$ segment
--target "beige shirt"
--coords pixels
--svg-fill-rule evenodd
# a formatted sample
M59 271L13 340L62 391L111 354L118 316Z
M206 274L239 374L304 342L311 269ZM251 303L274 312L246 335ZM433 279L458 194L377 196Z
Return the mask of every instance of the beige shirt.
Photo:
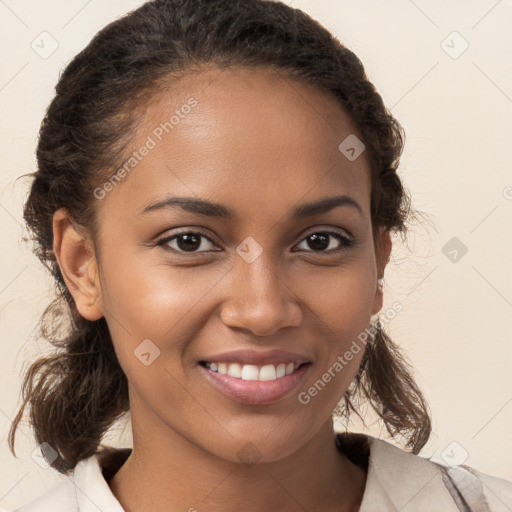
M457 504L445 482L440 467L427 459L401 449L386 441L369 436L364 436L348 433L353 438L364 438L369 452L366 459L367 471L367 480L359 512L457 512L468 510L472 512L512 512L512 482L481 473L466 466L450 469L451 476L469 500L471 508L464 508L464 503ZM103 473L99 455L95 455L78 463L71 475L39 497L13 512L125 512L111 491ZM339 434L337 440L341 444Z

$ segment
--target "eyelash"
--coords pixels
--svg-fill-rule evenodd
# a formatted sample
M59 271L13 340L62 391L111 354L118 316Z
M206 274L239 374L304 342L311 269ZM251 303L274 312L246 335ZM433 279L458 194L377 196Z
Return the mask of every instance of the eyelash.
M350 238L339 232L335 231L317 231L309 234L301 240L301 243L314 234L322 234L331 236L340 242L342 246L337 249L326 251L316 251L310 250L304 252L309 252L315 254L331 254L347 250L357 245L357 243L354 239ZM183 235L200 235L214 245L216 244L207 234L199 230L197 231L188 231L176 234L159 240L155 242L155 246L162 246L165 250L175 252L179 254L191 255L212 252L210 251L196 251L189 252L176 249L169 247L163 247L169 242Z

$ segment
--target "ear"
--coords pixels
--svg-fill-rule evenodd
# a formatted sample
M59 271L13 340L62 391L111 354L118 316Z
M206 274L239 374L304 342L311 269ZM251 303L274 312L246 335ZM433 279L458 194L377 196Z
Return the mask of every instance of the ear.
M74 299L78 311L82 317L92 321L97 320L103 316L103 311L101 303L101 290L98 275L98 269L92 241L76 227L65 208L61 208L53 214L53 249L66 285Z
M377 266L377 277L380 278L384 276L385 267L389 261L392 248L392 243L389 229L382 228L376 238L376 242L375 246ZM376 314L381 310L383 303L383 291L381 286L376 283L376 288L372 310L372 315Z

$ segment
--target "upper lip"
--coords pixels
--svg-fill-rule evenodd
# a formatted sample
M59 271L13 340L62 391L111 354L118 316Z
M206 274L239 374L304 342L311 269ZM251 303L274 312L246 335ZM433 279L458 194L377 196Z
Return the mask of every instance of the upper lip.
M250 364L258 366L262 366L268 364L293 363L296 365L311 362L307 356L297 353L280 350L261 351L257 351L249 349L241 349L212 355L201 359L201 362L216 362L229 363Z

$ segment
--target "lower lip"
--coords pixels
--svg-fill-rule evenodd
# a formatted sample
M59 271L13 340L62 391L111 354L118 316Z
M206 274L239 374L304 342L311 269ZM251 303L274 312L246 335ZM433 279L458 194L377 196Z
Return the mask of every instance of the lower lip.
M309 363L303 365L289 375L270 381L265 381L245 380L233 377L213 371L201 365L198 366L204 373L211 384L227 397L237 402L248 405L264 405L274 403L282 399L299 386L312 365Z

